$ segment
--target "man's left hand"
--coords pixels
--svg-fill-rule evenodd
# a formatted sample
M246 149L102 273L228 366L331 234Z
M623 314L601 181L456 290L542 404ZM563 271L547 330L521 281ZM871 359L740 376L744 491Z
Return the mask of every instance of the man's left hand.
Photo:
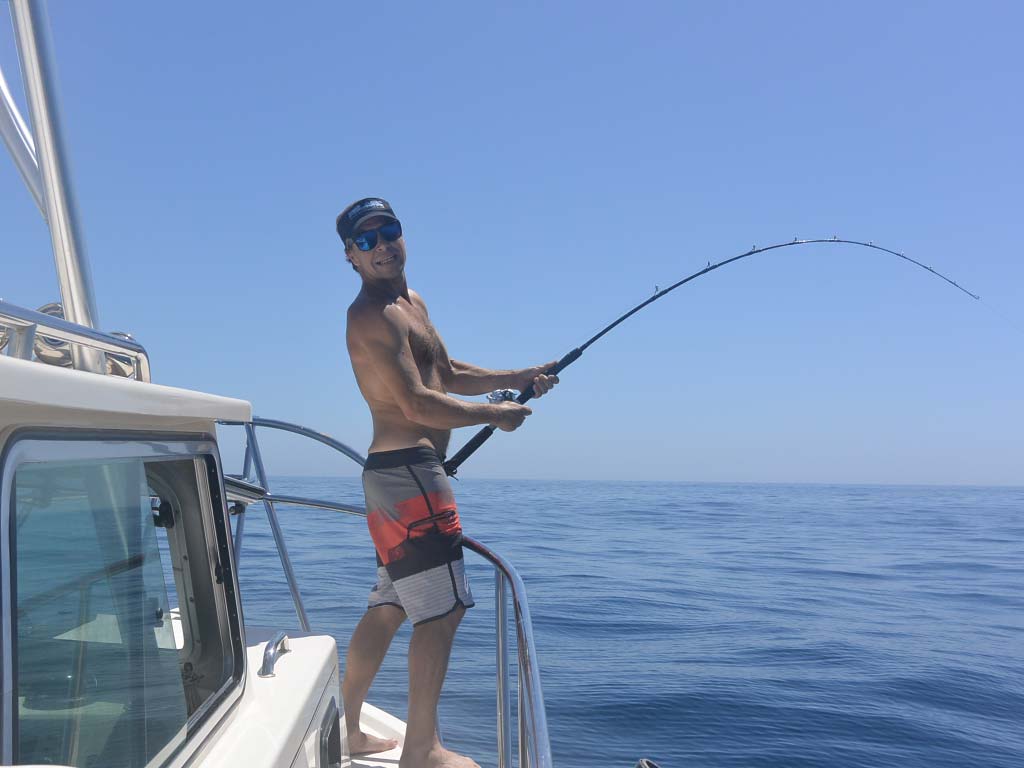
M540 397L552 389L559 381L558 375L548 375L544 372L549 370L559 362L555 360L550 362L522 370L515 388L522 391L532 384L534 389L534 397Z

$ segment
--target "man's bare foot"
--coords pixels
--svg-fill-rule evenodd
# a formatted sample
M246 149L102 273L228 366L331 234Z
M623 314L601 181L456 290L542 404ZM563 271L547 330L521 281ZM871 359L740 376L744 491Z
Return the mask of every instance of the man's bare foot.
M435 745L426 754L414 755L407 750L403 750L399 764L399 768L481 768L478 764L470 758Z
M349 752L352 756L374 754L388 751L398 746L398 740L393 738L382 738L366 734L360 731L356 734L349 734L348 739Z

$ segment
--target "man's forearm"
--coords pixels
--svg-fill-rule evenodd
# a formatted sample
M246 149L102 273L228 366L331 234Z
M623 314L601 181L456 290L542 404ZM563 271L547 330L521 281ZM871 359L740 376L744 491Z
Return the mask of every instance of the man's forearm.
M466 426L493 423L497 421L500 406L487 403L474 403L462 401L439 392L424 389L411 397L403 407L406 417L415 422L434 429L453 429Z
M490 370L452 359L451 363L453 372L447 384L447 390L455 394L466 395L477 395L487 393L497 389L516 388L523 372L515 370Z

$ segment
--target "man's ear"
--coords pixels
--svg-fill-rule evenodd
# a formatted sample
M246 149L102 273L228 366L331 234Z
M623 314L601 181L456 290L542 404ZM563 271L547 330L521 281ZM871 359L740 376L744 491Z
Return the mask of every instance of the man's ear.
M358 274L359 271L354 261L351 257L350 252L350 248L354 246L350 241L345 243L344 250L346 260Z

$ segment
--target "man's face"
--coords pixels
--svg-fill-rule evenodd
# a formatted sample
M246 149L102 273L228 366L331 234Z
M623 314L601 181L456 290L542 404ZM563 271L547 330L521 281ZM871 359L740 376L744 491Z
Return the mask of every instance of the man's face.
M369 251L362 251L350 240L346 245L346 255L364 279L381 280L391 279L400 276L403 272L406 260L404 236L390 242L378 235L376 246ZM355 232L356 235L375 229L393 220L386 217L375 216L360 225Z

